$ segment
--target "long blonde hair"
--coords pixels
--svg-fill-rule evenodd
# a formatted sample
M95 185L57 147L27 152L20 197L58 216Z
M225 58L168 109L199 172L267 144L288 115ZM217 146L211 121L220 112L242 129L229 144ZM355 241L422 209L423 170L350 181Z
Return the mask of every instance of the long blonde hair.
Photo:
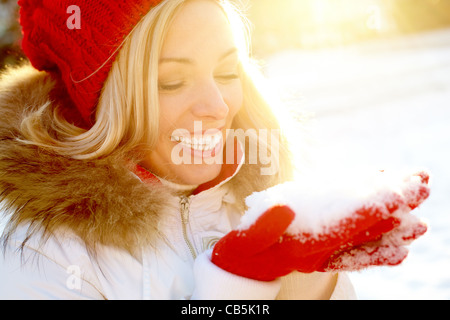
M128 151L135 150L140 147L150 150L155 146L158 137L159 121L158 77L157 73L160 53L165 36L173 18L186 0L165 0L155 7L139 22L124 41L103 88L96 111L96 121L92 128L85 130L72 125L62 115L58 106L48 103L26 116L22 121L21 128L24 138L22 142L40 146L58 154L81 160L91 160L107 156L117 150ZM261 88L257 79L261 74L251 59L248 21L239 9L228 0L215 0L223 10L233 28L241 58L241 69L240 73L244 94L244 105L234 119L233 128L246 130L251 129L280 130L280 123L273 110L273 106L265 96L266 88ZM293 167L286 137L282 135L277 159L278 175L280 182L291 178ZM260 141L258 143L266 145L272 142ZM50 123L44 123L47 118L51 119ZM272 150L267 145L267 150Z

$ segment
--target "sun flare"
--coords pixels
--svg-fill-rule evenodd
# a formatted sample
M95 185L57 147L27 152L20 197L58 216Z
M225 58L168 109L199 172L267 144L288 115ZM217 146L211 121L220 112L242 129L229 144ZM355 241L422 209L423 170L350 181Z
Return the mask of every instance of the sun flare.
M398 0L394 1L386 0L241 0L235 1L248 3L250 19L255 26L253 39L257 51L265 54L288 48L301 48L310 49L340 46L371 39L419 31L450 24L450 1L436 0Z

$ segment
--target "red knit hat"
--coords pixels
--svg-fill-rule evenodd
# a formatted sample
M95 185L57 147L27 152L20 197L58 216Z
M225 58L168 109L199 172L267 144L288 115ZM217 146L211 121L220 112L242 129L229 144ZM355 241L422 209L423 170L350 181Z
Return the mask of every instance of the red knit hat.
M20 12L20 21L23 31L22 48L32 64L36 69L49 72L61 79L71 100L85 122L90 127L93 123L93 117L103 85L107 77L120 46L125 38L145 14L163 0L19 0ZM78 10L80 24L74 28L69 28L69 23ZM72 12L72 8L78 9Z

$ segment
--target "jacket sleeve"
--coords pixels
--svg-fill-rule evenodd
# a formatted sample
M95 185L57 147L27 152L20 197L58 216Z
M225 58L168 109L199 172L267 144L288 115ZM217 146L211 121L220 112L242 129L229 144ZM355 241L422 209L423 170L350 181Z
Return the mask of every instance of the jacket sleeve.
M0 254L0 300L60 300L105 299L98 289L97 291L96 285L81 273L82 267L70 264L71 258L66 253L62 253L61 247L56 240L50 238L45 244L37 245L34 239L30 239L29 243L19 250L21 242L15 241L9 241L5 249L4 254ZM52 250L47 250L50 245Z
M210 259L212 250L208 250L197 257L194 266L195 290L191 298L193 300L274 300L280 290L281 284L281 279L269 282L259 281L238 276L223 270L212 263Z
M331 300L358 300L357 295L349 277L347 273L343 272L338 274L338 278L337 281L336 286L330 299Z
M293 299L298 300L321 300L325 299L336 300L353 300L357 299L355 291L349 277L345 272L339 273L332 273L318 272L307 274L296 272L294 272L282 278L282 287L277 297L280 300L289 300Z
M195 289L194 293L191 299L196 300L206 299L211 300L288 300L292 299L297 300L304 299L311 300L324 298L324 288L331 285L331 297L325 297L333 300L346 300L357 299L352 285L348 277L345 273L336 274L322 273L304 274L295 272L285 277L270 282L258 281L238 276L225 271L213 264L210 259L211 249L200 255L197 259L194 265Z

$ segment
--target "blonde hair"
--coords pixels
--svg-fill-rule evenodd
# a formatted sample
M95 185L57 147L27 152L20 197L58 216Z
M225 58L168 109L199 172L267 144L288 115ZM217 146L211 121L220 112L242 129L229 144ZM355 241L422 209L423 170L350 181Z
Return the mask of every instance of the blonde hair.
M85 130L72 125L62 115L58 106L48 103L25 117L21 125L22 134L25 138L22 142L40 146L58 154L81 160L90 160L107 156L118 150L126 152L143 148L150 151L155 145L158 137L159 121L158 76L153 70L158 70L159 57L164 39L173 18L186 0L165 0L155 7L139 22L125 40L104 85L96 111L96 121L92 128ZM261 88L255 79L261 75L250 58L250 42L248 22L238 8L228 0L214 0L220 5L232 25L241 58L241 78L244 94L244 105L234 119L233 128L246 130L251 129L281 129L278 121L267 98L261 93L267 90ZM277 159L280 181L288 180L292 174L292 162L286 138L282 137ZM266 145L272 142L260 141L258 143Z

